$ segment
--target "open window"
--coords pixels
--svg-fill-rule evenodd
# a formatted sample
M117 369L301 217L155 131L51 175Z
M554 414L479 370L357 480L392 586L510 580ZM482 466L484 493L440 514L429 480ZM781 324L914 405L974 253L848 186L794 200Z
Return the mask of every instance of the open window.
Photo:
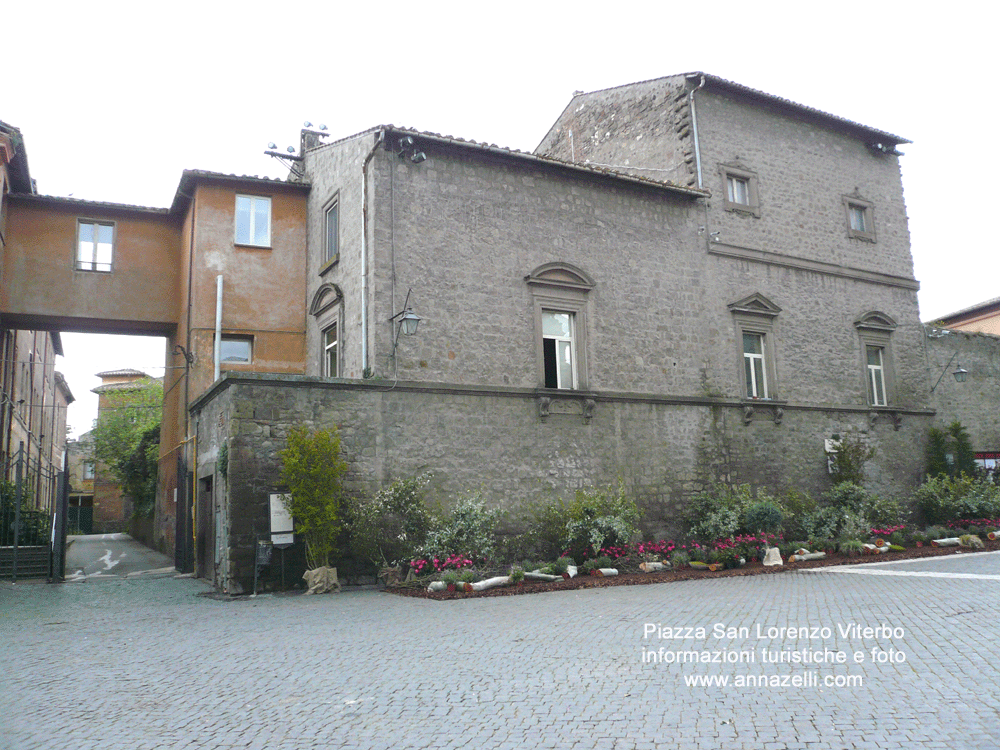
M553 389L574 390L588 388L587 365L587 320L590 292L596 285L585 272L571 265L562 263L550 263L539 267L526 277L533 298L538 379L540 387Z

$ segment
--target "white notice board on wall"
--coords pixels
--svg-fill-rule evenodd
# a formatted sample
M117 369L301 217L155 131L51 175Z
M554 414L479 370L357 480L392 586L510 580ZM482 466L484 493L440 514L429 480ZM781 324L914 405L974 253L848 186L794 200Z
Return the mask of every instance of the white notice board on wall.
M271 541L273 545L291 545L294 540L293 529L294 529L292 516L287 509L284 502L284 494L276 493L270 495L270 523Z

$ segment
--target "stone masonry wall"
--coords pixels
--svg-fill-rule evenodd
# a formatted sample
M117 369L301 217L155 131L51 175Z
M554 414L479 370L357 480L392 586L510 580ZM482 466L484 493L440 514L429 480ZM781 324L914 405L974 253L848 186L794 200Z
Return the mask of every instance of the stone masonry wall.
M928 381L931 386L940 379L932 397L936 409L935 426L943 428L958 419L968 430L976 452L1000 452L1000 337L984 334L953 331L937 338L927 337L926 342ZM956 382L952 374L959 365L969 372L965 383ZM940 334L939 330L928 328L935 335Z
M350 493L371 492L395 478L433 471L435 497L446 502L463 492L482 489L490 501L514 512L550 496L568 497L578 488L611 484L622 478L645 512L644 533L653 537L676 531L676 516L688 497L714 481L747 482L779 491L793 487L817 496L831 486L822 440L855 431L876 447L877 456L868 466L871 489L904 500L920 480L928 416L905 416L898 428L884 416L871 420L867 409L789 409L777 417L773 409L761 407L747 420L741 404L710 399L688 401L597 396L588 420L585 400L569 397L553 400L548 417L541 417L536 393L528 389L483 389L400 383L390 389L386 384L325 382L315 377L229 376L199 403L199 475L214 472L219 441L229 440L227 513L230 531L220 587L235 593L252 585L254 531L267 530L267 495L280 489L280 454L289 427L300 423L312 428L339 427L344 454L350 468L345 484Z

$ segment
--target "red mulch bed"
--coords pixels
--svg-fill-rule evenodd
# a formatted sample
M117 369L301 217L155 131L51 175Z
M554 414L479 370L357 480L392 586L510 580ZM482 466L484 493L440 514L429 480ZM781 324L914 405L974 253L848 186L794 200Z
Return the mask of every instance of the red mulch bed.
M426 583L398 584L384 588L386 592L404 596L438 600L446 600L518 595L628 585L645 585L680 581L762 575L772 575L803 569L938 557L957 554L970 554L970 550L959 548L914 547L898 552L850 557L837 553L828 555L824 559L790 563L786 560L783 566L765 567L758 561L749 562L743 567L715 572L694 570L689 568L655 573L626 572L617 576L601 577L582 575L572 579L549 583L524 581L521 585L497 587L480 592L463 593L455 592L427 592ZM994 542L983 539L986 546L985 551L1000 551L1000 541Z

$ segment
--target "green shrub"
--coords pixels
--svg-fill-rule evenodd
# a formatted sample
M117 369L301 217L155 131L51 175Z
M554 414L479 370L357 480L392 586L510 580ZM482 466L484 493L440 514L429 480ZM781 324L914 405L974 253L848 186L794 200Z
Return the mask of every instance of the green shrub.
M827 504L840 510L851 511L862 514L868 502L868 495L864 488L854 482L839 482L826 494Z
M427 534L432 525L433 517L424 500L424 491L431 478L427 472L416 477L396 480L369 498L360 498L352 504L350 514L350 543L353 554L377 567L411 560L417 556L417 551L425 542Z
M510 571L510 578L512 583L517 583L523 581L525 577L525 573L524 569L518 566L513 566Z
M859 539L849 539L839 543L839 549L841 553L850 556L857 556L863 553L864 545Z
M489 508L479 492L465 496L458 500L450 512L433 519L424 544L417 551L417 556L427 559L446 558L453 555L464 554L478 562L483 563L494 559L497 540L496 532L501 513L500 508Z
M742 525L744 530L751 533L765 533L776 534L781 532L784 517L784 513L781 507L772 500L768 499L756 501L744 510Z
M636 531L640 515L636 504L626 495L623 481L619 481L617 488L611 487L577 491L573 501L565 505L566 521L565 527L564 548L574 559L581 560L600 554L602 549L627 545Z
M329 566L331 558L335 553L341 525L340 510L342 496L341 477L347 471L348 465L340 456L340 438L336 429L311 431L303 427L294 427L288 432L286 448L279 453L282 463L281 478L290 491L284 498L285 505L294 519L296 531L305 539L307 565L311 569Z
M670 558L671 565L675 568L681 568L688 565L690 562L690 558L687 553L678 550L673 553Z
M916 491L917 506L925 522L937 525L962 520L994 519L1000 517L1000 487L985 479L979 479L963 474L956 477L941 475L929 477Z
M979 471L969 434L960 421L955 421L945 429L931 428L928 433L927 471L929 476L946 476L958 477L964 474L971 476L977 475Z

